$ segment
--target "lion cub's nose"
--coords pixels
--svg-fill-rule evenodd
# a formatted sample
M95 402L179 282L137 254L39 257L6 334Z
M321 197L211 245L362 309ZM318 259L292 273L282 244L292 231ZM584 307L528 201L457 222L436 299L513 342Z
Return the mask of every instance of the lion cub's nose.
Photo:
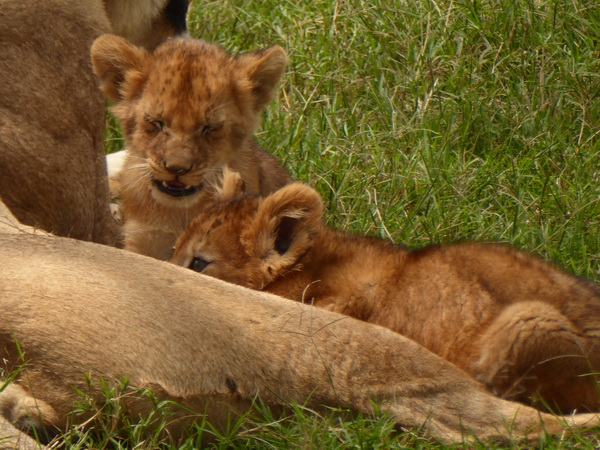
M171 165L165 162L164 166L166 170L172 174L179 176L183 175L189 172L191 172L190 171L192 167L190 166L185 167L180 165L174 164Z

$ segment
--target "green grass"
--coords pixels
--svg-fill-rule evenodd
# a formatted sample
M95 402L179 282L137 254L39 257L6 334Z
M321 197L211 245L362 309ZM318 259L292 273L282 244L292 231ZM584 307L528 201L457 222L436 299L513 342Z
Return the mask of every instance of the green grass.
M595 2L545 1L420 1L376 0L368 2L315 0L308 2L213 1L196 4L189 19L192 35L218 43L235 53L278 44L287 49L291 58L278 101L268 110L258 138L264 146L278 156L297 179L317 187L325 199L331 225L363 234L379 235L411 246L470 239L508 242L551 259L576 274L596 278L600 264L600 170L600 69L600 7Z
M316 187L325 199L328 223L340 229L387 238L413 247L460 240L502 241L552 260L571 273L598 280L600 267L600 2L589 0L446 0L430 1L370 0L315 0L241 1L196 1L188 18L192 36L218 43L235 54L279 44L289 52L289 67L276 101L267 111L257 139L286 165L295 178ZM342 422L337 414L322 419L299 409L290 420L246 423L248 430L219 438L215 447L310 448L438 447L419 437L396 435L388 421L362 418ZM547 448L593 448L600 445L600 434L546 443ZM118 131L109 135L120 146Z
M93 415L86 422L86 426L72 425L66 433L58 435L49 442L50 448L88 449L93 448L195 449L200 448L225 449L249 448L258 449L346 449L350 448L367 449L413 448L418 449L455 449L468 447L474 449L531 448L558 449L585 448L594 449L600 445L600 434L574 432L560 438L544 437L537 441L530 441L527 446L511 441L457 443L452 445L443 445L416 429L406 432L398 430L392 418L380 413L370 417L335 408L319 412L294 404L281 416L274 415L268 407L257 401L253 410L240 418L232 418L228 430L217 430L208 423L202 421L189 429L184 440L173 443L162 432L164 423L179 406L169 402L160 402L148 391L130 388L125 382L115 387L104 387L105 400L100 402L81 392L81 402L73 412L76 418L78 414ZM154 402L155 408L152 414L140 420L130 421L123 400L133 394L147 398ZM160 426L155 427L157 419Z

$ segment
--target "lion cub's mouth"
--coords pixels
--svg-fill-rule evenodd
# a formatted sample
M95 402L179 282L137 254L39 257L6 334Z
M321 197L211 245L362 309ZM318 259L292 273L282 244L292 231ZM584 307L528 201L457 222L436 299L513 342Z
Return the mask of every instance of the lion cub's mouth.
M154 180L155 185L159 191L173 197L180 197L189 196L194 194L202 189L202 185L194 186L190 186L182 182L177 180L171 181L164 181Z

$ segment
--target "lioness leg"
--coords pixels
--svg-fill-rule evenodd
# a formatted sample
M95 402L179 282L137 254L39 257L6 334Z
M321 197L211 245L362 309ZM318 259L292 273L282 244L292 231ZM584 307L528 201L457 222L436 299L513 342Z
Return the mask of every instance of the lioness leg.
M0 233L0 260L7 261L0 274L0 368L7 374L27 360L27 364L15 381L42 402L33 405L51 405L59 417L49 422L62 428L87 422L89 416L69 415L80 399L77 390L89 394L94 404L101 404L105 396L101 381L112 389L116 382L125 378L131 387L151 390L161 402L169 400L181 404L184 417L227 426L230 410L234 418L247 412L258 395L267 405L284 406L289 401L314 407L340 406L371 415L374 401L400 425L425 427L433 436L446 441L463 441L470 433L483 440L499 436L534 436L542 432L541 421L550 433L562 432L562 420L517 403L495 397L464 372L410 340L390 330L316 308L222 282L167 263L109 247L62 238ZM142 395L143 404L127 404L128 416L134 418L153 410L155 401ZM597 426L598 416L578 415L564 418L571 425L579 427ZM169 418L168 433L177 440L181 424ZM2 400L9 410L18 404L18 395L11 400L9 391Z
M597 379L593 372L600 370L600 363L598 355L600 342L597 342L595 353L591 348L595 339L585 334L555 308L546 303L532 301L514 304L504 310L480 338L480 351L475 370L476 377L490 388L497 394L510 399L522 401L532 399L542 408L544 400L551 409L557 408L563 412L571 411L581 404L595 411L600 406Z
M17 429L2 417L0 417L0 443L3 449L24 450L40 450L40 444L34 439Z

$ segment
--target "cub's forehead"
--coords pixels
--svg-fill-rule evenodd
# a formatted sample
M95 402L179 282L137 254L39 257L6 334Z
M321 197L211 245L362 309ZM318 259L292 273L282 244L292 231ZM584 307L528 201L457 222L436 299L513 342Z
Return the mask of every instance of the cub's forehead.
M151 75L157 79L170 79L176 82L200 80L213 80L218 81L224 78L230 78L232 73L234 60L220 47L200 41L177 39L168 42L157 49L150 58L152 62Z
M256 215L259 199L254 197L249 197L236 201L218 204L213 206L202 212L198 216L198 221L202 223L202 227L205 232L211 232L217 230L228 230L233 229L241 231L248 222Z
M174 39L158 47L152 55L149 62L148 75L144 95L162 104L165 109L169 109L169 104L180 109L186 104L195 105L198 110L206 110L210 108L219 106L219 102L224 102L231 93L235 75L235 61L220 47L199 41L180 39ZM164 101L172 98L172 103Z
M247 219L252 215L253 209L248 207L240 202L235 203L228 203L219 205L213 208L207 215L209 219L210 227L212 229L240 228Z

